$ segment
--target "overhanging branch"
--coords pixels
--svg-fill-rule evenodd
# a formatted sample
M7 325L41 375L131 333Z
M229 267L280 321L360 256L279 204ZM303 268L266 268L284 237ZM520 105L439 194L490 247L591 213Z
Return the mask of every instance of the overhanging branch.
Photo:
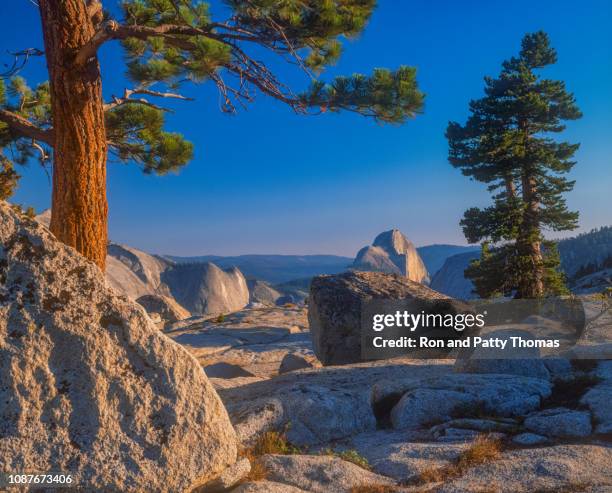
M51 129L47 130L38 127L25 118L17 114L0 108L0 120L9 126L14 131L26 137L34 139L45 143L53 147L53 133Z
M104 23L88 42L80 49L75 58L75 63L80 66L96 55L98 49L106 42L114 39L121 40L132 38L143 40L153 37L163 37L170 43L178 48L190 50L196 45L187 38L181 38L176 36L201 36L223 42L234 41L246 41L259 42L264 41L251 34L217 33L210 30L190 26L167 24L153 27L137 25L123 25L113 20Z

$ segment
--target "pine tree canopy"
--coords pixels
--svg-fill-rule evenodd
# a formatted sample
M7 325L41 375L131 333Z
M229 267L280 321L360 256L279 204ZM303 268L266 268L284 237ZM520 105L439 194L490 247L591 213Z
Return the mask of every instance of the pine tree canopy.
M537 284L544 278L552 286L559 284L552 271L541 272L559 261L553 247L542 250L540 245L543 241L542 229L557 231L577 228L578 213L568 210L563 194L573 189L574 181L568 179L567 174L576 163L573 158L580 145L558 140L555 136L565 130L565 121L579 119L581 115L573 95L567 91L563 82L544 78L541 70L557 61L557 55L545 33L540 31L524 37L519 55L503 63L500 75L496 78L485 77L485 96L469 103L470 114L465 125L454 122L449 123L446 134L449 144L449 162L469 178L486 184L495 204L484 209L470 208L465 214L461 224L469 243L491 242L480 260L470 272L482 287L481 292L508 292L507 286L495 281L496 289L483 280L487 275L499 279L499 272L517 271L523 273L522 280L524 286L528 285L527 277L531 271L538 277Z
M220 96L220 110L232 114L252 101L258 93L269 96L286 104L298 113L311 114L340 111L354 112L384 123L401 123L422 111L424 95L418 90L415 68L402 66L395 70L379 68L372 75L354 74L325 81L319 78L326 67L337 61L341 54L343 41L356 37L363 30L376 6L376 0L226 0L225 9L228 13L224 19L213 19L207 3L194 0L118 0L120 16L115 19L99 0L87 0L88 9L97 31L90 41L75 54L75 62L80 63L93 57L103 44L115 40L121 42L125 55L127 76L134 86L105 104L107 138L110 154L120 161L137 163L147 173L163 174L180 168L192 158L193 146L180 134L164 130L164 118L167 111L159 102L169 98L188 100L178 92L187 83L215 83ZM8 77L6 87L1 86L0 119L0 181L4 189L12 188L16 182L15 163L23 163L36 154L44 163L52 153L52 124L47 83L31 90L23 79ZM295 90L286 85L269 67L274 64L261 61L262 54L273 55L304 73L306 83L303 89Z
M32 158L36 156L43 164L48 158L48 151L44 142L37 142L35 137L38 132L42 138L50 128L50 106L49 87L46 82L33 89L29 87L23 78L15 76L10 79L7 84L0 78L0 116L5 115L10 116L11 125L0 119L0 199L5 199L11 196L19 180L19 175L15 169L15 164L25 165ZM20 131L21 127L34 132L34 136L30 137Z

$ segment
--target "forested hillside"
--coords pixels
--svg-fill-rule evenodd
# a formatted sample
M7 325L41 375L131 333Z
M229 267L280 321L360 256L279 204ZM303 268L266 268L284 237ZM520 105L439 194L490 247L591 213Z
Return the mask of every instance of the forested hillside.
M605 226L587 233L581 234L573 238L565 239L559 241L558 246L561 258L562 267L564 271L570 279L585 275L607 267L612 261L612 226Z

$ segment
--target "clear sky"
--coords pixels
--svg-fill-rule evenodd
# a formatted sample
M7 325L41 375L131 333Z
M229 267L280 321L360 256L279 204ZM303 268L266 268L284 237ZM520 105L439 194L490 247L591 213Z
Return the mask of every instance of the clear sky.
M465 243L458 223L465 208L488 204L484 185L469 181L448 164L444 131L449 120L466 121L468 100L482 96L484 75L498 75L501 62L518 52L523 34L541 29L549 33L560 60L545 75L563 80L575 95L585 117L570 124L564 138L582 144L572 176L578 183L568 197L569 206L580 211L580 232L612 223L612 3L608 0L513 0L381 0L363 35L347 44L341 61L321 77L370 71L375 67L417 66L420 88L427 93L425 113L400 127L382 126L355 114L308 117L294 115L290 109L261 95L248 110L231 117L218 112L216 91L208 84L189 87L184 93L197 98L196 102L174 102L167 129L183 132L196 146L195 159L177 175L163 177L145 176L135 167L109 162L108 185L111 239L153 252L181 255L263 253L299 254L324 253L352 256L382 231L396 226L418 245L437 243ZM38 12L32 0L0 1L2 52L42 46ZM51 188L45 174L35 162L25 172L15 201L41 209L49 207ZM101 54L105 96L120 94L126 85L120 47L116 44L103 47ZM295 68L275 63L281 77L300 89L308 82ZM33 83L46 79L43 60L32 60L22 74ZM105 5L114 5L116 0L104 0Z

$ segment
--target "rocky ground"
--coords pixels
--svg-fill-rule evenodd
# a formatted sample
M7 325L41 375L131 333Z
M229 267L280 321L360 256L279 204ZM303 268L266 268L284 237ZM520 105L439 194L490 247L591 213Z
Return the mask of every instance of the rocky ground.
M190 351L202 365L212 382L220 388L259 381L278 375L280 370L285 371L308 367L317 363L311 347L305 308L294 306L246 309L229 315L210 317L196 317L174 323L166 326L165 333Z
M342 274L340 283L314 283L309 308L290 306L246 309L229 314L181 319L186 314L163 297L141 299L142 306L108 286L101 270L55 239L47 229L0 201L0 471L70 471L81 491L164 492L168 491L261 493L518 492L612 492L612 365L609 338L612 319L609 299L595 295L583 299L589 325L576 346L563 358L494 360L420 360L400 358L355 364L359 351L359 305L354 296L414 297L426 301L427 309L462 309L454 302L402 277L371 273ZM314 353L343 358L343 366L321 366ZM549 323L536 318L535 323L551 331ZM319 336L308 330L315 319ZM322 287L329 295L316 295Z
M543 492L612 491L612 445L612 412L609 401L612 396L612 361L570 360L557 359L525 369L525 361L504 366L503 374L487 373L473 365L468 369L452 360L421 360L399 359L319 368L312 352L305 307L247 309L221 319L189 319L171 325L165 333L188 349L201 362L227 408L244 451L257 451L249 457L257 465L234 491L239 492ZM603 299L589 298L586 305L590 325L576 351L588 354L605 350L605 339L612 321ZM296 358L296 367L281 370L283 360Z

